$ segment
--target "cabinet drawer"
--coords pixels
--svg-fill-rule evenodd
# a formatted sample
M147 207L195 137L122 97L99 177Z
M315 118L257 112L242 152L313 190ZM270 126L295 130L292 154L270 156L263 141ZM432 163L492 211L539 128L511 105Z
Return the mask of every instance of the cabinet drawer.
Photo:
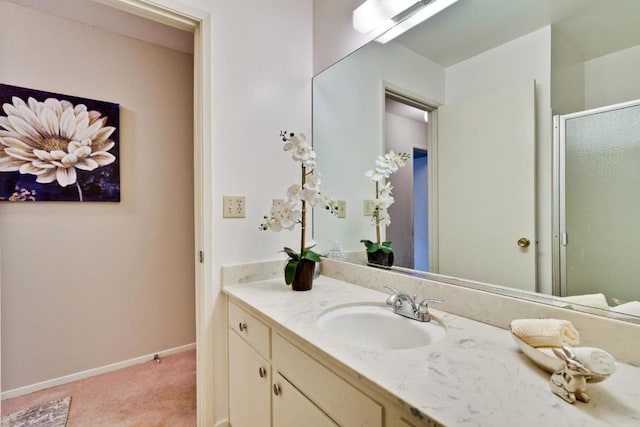
M383 420L383 407L299 349L287 341L279 335L273 333L273 350L272 365L304 395L340 425L345 426L382 426Z
M262 322L234 303L229 302L228 307L228 314L229 328L235 331L265 358L270 360L270 328L262 323Z
M306 427L338 427L330 418L311 402L283 377L279 374L275 374L274 388L278 386L277 395L274 389L273 404L273 427L298 427L302 425Z

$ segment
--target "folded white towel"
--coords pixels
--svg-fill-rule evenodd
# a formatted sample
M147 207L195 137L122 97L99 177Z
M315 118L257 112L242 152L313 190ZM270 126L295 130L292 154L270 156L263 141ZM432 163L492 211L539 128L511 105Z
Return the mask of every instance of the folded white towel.
M631 301L611 308L612 311L619 313L627 314L631 315L640 316L640 301Z
M533 347L559 347L566 344L575 345L579 344L579 334L570 321L558 319L516 319L511 322L511 331L528 344Z
M606 297L601 293L596 293L594 294L588 294L578 295L563 297L564 300L571 303L588 306L601 309L609 309L610 307L607 302Z
M588 347L574 347L572 350L578 360L591 372L602 375L610 375L616 370L617 366L614 357L604 350L598 348Z

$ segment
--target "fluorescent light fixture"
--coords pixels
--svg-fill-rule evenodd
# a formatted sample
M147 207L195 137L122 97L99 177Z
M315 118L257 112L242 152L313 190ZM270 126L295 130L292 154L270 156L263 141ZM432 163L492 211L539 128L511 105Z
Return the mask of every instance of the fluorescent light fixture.
M457 2L459 0L435 0L428 3L411 15L384 33L375 40L383 44L390 41L412 28Z
M393 18L420 1L416 0L367 0L353 12L353 27L358 31L365 34L370 32L378 28L389 28L397 23L393 21Z
M456 2L458 0L367 0L353 12L353 25L356 30L366 34L374 31L381 35L375 39L382 44L389 41Z

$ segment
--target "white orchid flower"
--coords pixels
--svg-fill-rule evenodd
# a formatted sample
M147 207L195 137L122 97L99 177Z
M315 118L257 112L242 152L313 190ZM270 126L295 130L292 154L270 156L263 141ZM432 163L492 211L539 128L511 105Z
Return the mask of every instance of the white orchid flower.
M365 172L365 176L371 180L371 181L376 182L381 181L385 176L384 171L380 171L377 167L376 169L367 171Z
M318 191L319 190L311 189L307 189L307 188L302 190L302 192L301 199L305 201L307 203L312 206L316 205L320 199L320 195Z
M314 190L318 191L321 180L318 173L317 175L312 175L308 176L304 185L304 189L313 190Z
M283 150L291 152L292 158L304 166L305 182L303 186L295 184L290 186L287 190L287 201L272 207L270 213L264 216L265 221L258 229L265 230L280 231L284 229L292 230L296 224L302 222L302 202L308 203L311 207L322 201L325 207L335 214L335 202L330 198L325 198L320 192L321 179L316 170L317 166L315 159L316 155L311 145L306 142L305 134L296 134L283 131L280 136L283 142Z
M309 144L304 143L297 146L292 152L292 158L297 161L306 162L314 159L316 155L312 148Z
M299 185L295 184L289 187L287 191L287 196L290 202L291 201L299 201L300 199L301 193L301 189Z
M381 193L385 193L390 195L392 191L393 187L390 182L386 182L388 183L381 184L379 187L380 194Z
M375 207L379 208L380 209L386 209L390 207L394 202L394 198L389 194L388 193L384 193L379 196L379 198L374 201Z
M280 211L280 221L284 229L292 230L297 222L301 217L301 213L298 209L293 209L288 205L284 204Z

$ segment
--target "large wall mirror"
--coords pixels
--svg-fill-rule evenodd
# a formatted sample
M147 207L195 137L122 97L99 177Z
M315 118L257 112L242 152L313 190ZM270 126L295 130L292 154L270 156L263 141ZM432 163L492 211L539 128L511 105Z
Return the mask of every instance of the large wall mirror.
M478 283L527 298L542 296L548 301L597 307L596 313L615 315L621 312L640 318L640 268L633 243L640 241L640 228L633 222L640 205L640 109L634 101L640 99L640 2L636 0L462 0L388 43L371 42L313 77L313 142L323 176L323 190L346 203L346 216L336 219L323 214L314 216L314 235L319 251L360 263L366 260L361 239L375 239L375 230L366 211L367 201L374 197L374 188L364 173L375 166L376 157L392 149L409 153L412 160L391 178L395 201L390 210L391 223L382 234L393 243L397 270L439 275L457 283Z

